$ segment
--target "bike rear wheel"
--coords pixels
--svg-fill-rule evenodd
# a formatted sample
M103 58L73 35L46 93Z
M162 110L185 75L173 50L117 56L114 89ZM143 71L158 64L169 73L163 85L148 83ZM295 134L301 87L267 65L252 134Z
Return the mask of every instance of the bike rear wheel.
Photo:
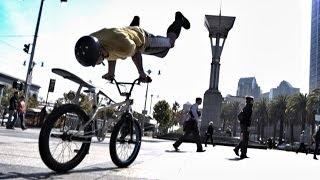
M116 124L112 132L110 140L110 145L109 147L111 158L114 164L121 168L126 167L133 163L137 156L139 152L141 144L141 129L139 124L137 120L130 118L126 118L126 116L123 116L120 121Z
M41 158L47 167L57 172L65 172L72 169L78 165L84 158L88 152L90 147L91 139L90 132L92 135L92 127L89 125L81 129L80 127L86 123L89 119L85 112L78 106L73 104L66 104L54 109L45 121L41 129L39 137L39 150Z

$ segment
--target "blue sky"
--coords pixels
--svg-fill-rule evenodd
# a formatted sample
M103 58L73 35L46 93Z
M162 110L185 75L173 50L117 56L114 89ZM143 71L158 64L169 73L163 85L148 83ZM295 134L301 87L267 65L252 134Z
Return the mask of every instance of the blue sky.
M217 15L219 12L220 0L203 0L195 1L191 0L179 1L166 0L158 1L142 0L96 0L92 1L84 0L70 0L62 5L59 0L45 0L43 9L34 61L40 64L43 60L45 67L35 66L33 82L42 86L40 96L45 97L50 77L57 79L56 92L50 96L48 100L53 100L71 88L75 89L75 85L51 73L51 68L57 67L65 69L78 75L84 79L92 81L117 100L121 100L114 86L99 78L106 72L106 67L100 66L93 68L81 67L74 58L73 49L75 43L79 37L93 32L105 27L119 27L128 25L134 15L141 15L141 27L156 35L164 35L168 26L174 19L174 13L178 10L182 11L189 19L191 23L191 29L187 31L183 30L175 46L164 59L144 55L144 62L145 70L153 70L149 94L160 95L153 102L163 99L167 100L170 104L176 101L183 103L187 101L193 102L196 96L202 97L209 86L209 80L211 57L210 42L207 31L204 26L204 14ZM266 92L275 87L283 80L290 82L294 87L299 87L303 93L308 92L311 8L311 0L270 0L266 1L246 0L222 0L222 15L236 16L236 21L228 36L221 58L219 89L224 96L228 94L235 95L239 78L255 76L262 90ZM0 71L25 80L27 66L23 66L23 62L29 59L29 55L23 52L23 44L32 43L33 36L41 0L0 0ZM136 78L138 74L131 60L127 60L117 62L116 78L125 81L130 81ZM146 85L136 87L133 95L136 100L135 108L139 111L143 108ZM161 70L161 76L156 75L157 70Z

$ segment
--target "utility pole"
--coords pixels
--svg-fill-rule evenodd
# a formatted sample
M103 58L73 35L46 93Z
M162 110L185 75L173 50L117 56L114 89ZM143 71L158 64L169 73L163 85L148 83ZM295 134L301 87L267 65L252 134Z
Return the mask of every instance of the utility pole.
M28 99L30 86L32 83L32 77L33 63L33 59L36 45L38 33L42 11L44 0L41 0L40 9L38 15L37 23L36 26L35 33L32 46L32 49L29 62L27 73L26 79L25 94L25 100L27 103Z
M35 50L38 34L38 33L40 22L42 11L44 0L41 0L40 8L39 11L37 21L34 37L32 45L32 49L31 51L29 63L27 73L26 79L25 94L25 100L27 103L28 99L28 98L30 86L32 83L32 77L33 65L33 61ZM60 2L67 2L67 0L60 0Z

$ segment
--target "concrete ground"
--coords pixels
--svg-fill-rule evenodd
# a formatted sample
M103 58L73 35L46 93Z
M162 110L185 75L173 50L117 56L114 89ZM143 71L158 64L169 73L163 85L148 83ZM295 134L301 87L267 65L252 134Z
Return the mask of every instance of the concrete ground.
M173 141L148 138L143 138L143 140L140 152L134 163L129 168L117 168L112 162L109 154L108 139L101 143L92 143L89 153L80 165L68 173L64 174L56 174L46 167L41 160L38 150L38 139L39 129L27 129L25 132L18 128L14 130L10 130L0 127L0 179L102 179L222 179L280 179L317 179L320 175L320 161L313 160L311 155L307 155L300 153L298 155L292 152L272 150L248 149L248 159L241 160L235 156L232 150L233 147L219 146L205 148L207 151L203 153L195 153L196 145L189 143L182 144L180 148L181 152L174 152L172 146Z

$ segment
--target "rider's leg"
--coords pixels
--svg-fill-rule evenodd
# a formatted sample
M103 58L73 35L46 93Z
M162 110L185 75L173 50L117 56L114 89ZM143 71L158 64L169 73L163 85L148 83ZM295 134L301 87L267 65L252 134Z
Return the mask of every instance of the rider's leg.
M177 11L175 15L175 21L168 27L167 32L167 36L170 40L170 44L171 42L173 48L175 41L179 36L181 31L182 26L184 29L188 29L190 28L190 24L187 18L184 17L181 12Z
M145 50L144 49L143 54L153 55L162 58L166 56L169 50L173 47L176 40L179 36L181 31L181 28L188 29L190 28L190 24L188 20L183 16L181 12L176 12L175 17L175 21L168 27L167 32L167 37L157 36L155 36L147 32L145 32L148 38L148 43L149 43Z
M101 77L108 80L112 80L114 78L116 63L115 59L114 61L108 61L108 73L106 73L106 74Z

